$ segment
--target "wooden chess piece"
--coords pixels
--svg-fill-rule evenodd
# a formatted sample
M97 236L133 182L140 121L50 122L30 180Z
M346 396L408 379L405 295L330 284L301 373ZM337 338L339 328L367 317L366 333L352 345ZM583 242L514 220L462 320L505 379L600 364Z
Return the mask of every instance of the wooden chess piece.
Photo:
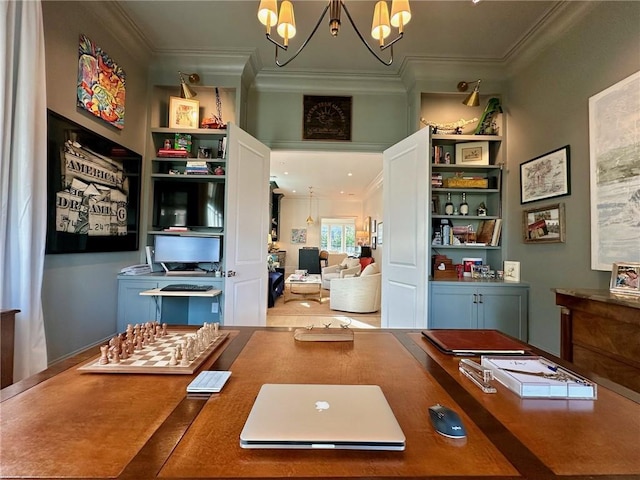
M99 364L101 365L105 365L109 363L108 354L109 345L103 345L101 347L100 345L101 356L99 360Z

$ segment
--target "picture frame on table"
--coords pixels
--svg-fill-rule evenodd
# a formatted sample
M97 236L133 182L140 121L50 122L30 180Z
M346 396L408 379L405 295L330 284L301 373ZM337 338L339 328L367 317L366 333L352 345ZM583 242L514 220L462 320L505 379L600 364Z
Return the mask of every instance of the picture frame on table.
M455 149L455 165L489 165L489 141L482 141L480 142L465 142L456 144Z
M553 204L536 208L528 209L523 210L522 224L523 232L523 239L524 243L565 243L565 211L564 204Z
M570 195L570 146L566 145L562 147L525 162L520 165L520 188L521 204L552 198L563 196Z
M199 126L199 101L197 100L183 98L171 96L169 104L169 128L180 129L197 129Z
M618 263L614 263L612 269L610 285L610 289L611 293L618 294L640 295L640 263L630 262L622 262Z
M507 282L520 282L520 261L503 261L503 270L504 274L503 279Z

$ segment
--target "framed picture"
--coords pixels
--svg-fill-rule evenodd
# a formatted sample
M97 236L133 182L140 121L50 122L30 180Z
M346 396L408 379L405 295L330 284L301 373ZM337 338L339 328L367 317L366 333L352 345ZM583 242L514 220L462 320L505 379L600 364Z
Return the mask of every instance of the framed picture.
M169 106L169 128L184 129L197 129L199 125L199 101L197 100L175 97L171 96Z
M379 222L377 226L377 243L378 245L382 245L383 243L383 222Z
M639 280L640 272L640 263L613 263L610 286L610 291L613 293L640 295L640 284Z
M489 142L485 141L480 142L468 142L456 144L455 157L455 165L489 165Z
M590 197L591 205L591 269L606 271L611 269L613 264L621 259L625 259L640 262L638 247L640 243L640 230L637 226L637 216L634 222L633 214L640 188L640 171L637 167L638 163L637 143L640 136L640 70L601 92L589 98ZM630 252L635 252L632 258L628 256Z
M139 243L139 229L142 159L141 155L49 110L47 114L48 165L47 186L47 220L46 253L52 254L137 251Z
M520 281L520 261L503 261L504 281L516 282Z
M318 96L304 95L303 102L303 140L318 140L351 141L351 135L352 97L338 96Z
M79 46L77 88L77 106L87 111L118 129L124 129L125 109L126 77L124 70L99 46L86 36L80 33Z
M374 251L377 247L377 238L376 236L372 236L371 239L371 247Z
M368 233L371 233L370 227L371 225L371 218L372 217L368 216L364 218L363 226L363 230Z
M545 199L568 195L570 194L570 147L568 145L525 162L520 165L520 188L521 204L532 202Z
M371 224L370 233L372 234L376 233L377 225L377 221L374 219L371 220Z
M525 243L564 243L565 239L565 227L564 204L554 204L533 209L523 210L523 239Z
M291 232L291 243L294 244L306 244L307 240L307 229L305 228L294 228Z

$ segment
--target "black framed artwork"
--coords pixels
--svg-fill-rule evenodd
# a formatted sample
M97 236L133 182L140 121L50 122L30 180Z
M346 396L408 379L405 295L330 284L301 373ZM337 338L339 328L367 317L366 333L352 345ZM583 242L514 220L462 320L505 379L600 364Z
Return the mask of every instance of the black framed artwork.
M303 104L303 140L312 140L351 141L352 103L352 97L340 96L318 96L304 95Z
M139 236L140 177L142 156L53 112L48 110L48 170L46 254L122 251L134 251L138 249Z
M525 162L520 165L520 188L521 204L557 197L570 195L570 146L567 145Z

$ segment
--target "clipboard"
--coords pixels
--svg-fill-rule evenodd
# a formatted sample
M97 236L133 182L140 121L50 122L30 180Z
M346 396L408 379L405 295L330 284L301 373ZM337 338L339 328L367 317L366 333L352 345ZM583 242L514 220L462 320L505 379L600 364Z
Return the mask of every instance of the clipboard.
M511 337L497 330L471 329L439 329L435 330L426 330L422 331L422 335L444 353L459 356L474 356L498 354L499 355L522 355L530 353L531 349L527 344Z

